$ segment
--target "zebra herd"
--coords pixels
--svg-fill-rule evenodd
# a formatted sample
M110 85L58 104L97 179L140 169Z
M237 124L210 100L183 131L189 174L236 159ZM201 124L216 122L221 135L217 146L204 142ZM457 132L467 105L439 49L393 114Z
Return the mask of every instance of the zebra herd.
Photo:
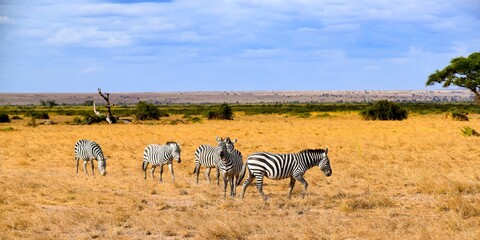
M227 187L230 186L230 197L236 197L236 187L239 185L248 171L248 175L242 186L241 198L243 198L247 188L256 178L256 186L258 191L263 199L267 201L267 197L263 191L263 181L264 177L275 180L290 178L289 190L287 197L290 198L295 182L298 181L303 184L304 188L300 196L305 197L308 185L307 181L303 177L306 171L314 166L318 166L325 176L331 176L332 172L328 155L328 148L324 149L309 149L303 150L297 153L281 154L277 154L265 152L259 152L249 155L244 164L241 152L235 148L236 139L232 141L229 137L223 138L216 137L217 146L201 145L196 149L194 154L195 166L193 173L196 177L196 183L198 184L200 169L202 165L206 168L206 178L210 184L210 173L212 168L216 168L217 186L221 175L223 182L224 199L226 197ZM142 166L145 180L147 177L147 169L149 164L152 164L150 171L153 180L156 167L160 166L160 182L162 182L163 166L167 164L171 174L172 181L175 181L174 173L172 163L174 159L179 163L181 162L180 152L181 152L179 143L174 142L168 142L164 145L154 144L148 145L144 150ZM102 176L106 176L106 157L104 156L100 146L95 142L83 139L76 142L75 147L76 173L78 174L79 159L83 160L84 172L88 175L86 166L89 161L92 169L92 174L94 174L94 160L98 161L98 170Z

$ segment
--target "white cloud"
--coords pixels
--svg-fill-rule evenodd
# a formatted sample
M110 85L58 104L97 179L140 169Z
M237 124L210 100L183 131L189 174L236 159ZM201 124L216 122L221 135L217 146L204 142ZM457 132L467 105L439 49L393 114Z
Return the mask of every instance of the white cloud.
M120 32L114 32L100 31L94 27L89 27L85 28L67 28L61 29L55 32L52 36L47 38L46 42L49 44L58 46L75 45L91 47L97 48L101 48L120 47L129 45L131 43L131 39L126 33Z
M241 57L250 58L264 58L283 57L287 55L288 55L288 50L286 49L245 49L241 55Z
M13 22L14 21L7 16L0 16L0 25L12 24Z

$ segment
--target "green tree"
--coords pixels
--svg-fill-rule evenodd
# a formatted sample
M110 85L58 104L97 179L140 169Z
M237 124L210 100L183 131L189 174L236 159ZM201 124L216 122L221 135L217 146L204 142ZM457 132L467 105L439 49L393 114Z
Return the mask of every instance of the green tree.
M459 57L452 59L449 65L442 70L437 70L429 76L426 86L432 85L436 83L443 83L443 87L448 87L451 85L453 85L469 89L471 91L475 94L475 99L477 104L480 104L480 52L475 52L466 57Z
M141 101L137 104L136 108L135 115L138 120L143 120L154 119L158 120L161 116L168 116L168 114L162 114L154 104L143 102L145 101Z
M233 113L232 108L228 105L229 104L223 103L215 110L210 110L207 114L207 119L212 120L212 119L229 120L233 120Z
M407 110L403 108L392 102L385 100L380 100L376 102L372 106L366 109L361 112L362 117L366 120L402 120L407 119L408 115Z

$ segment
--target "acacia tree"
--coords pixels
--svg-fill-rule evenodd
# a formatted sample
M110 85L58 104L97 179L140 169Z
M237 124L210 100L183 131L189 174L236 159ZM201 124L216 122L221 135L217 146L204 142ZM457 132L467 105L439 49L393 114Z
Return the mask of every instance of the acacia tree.
M475 94L475 99L477 104L480 104L480 52L475 52L466 57L458 57L451 60L449 65L442 70L437 70L429 76L426 86L434 85L436 83L443 83L443 87L448 87L451 85L453 85L469 89L471 91Z

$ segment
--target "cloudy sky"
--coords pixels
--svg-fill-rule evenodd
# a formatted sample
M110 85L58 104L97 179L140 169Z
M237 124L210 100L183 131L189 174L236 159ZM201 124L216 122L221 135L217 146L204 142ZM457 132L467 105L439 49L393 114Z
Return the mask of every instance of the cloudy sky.
M155 1L127 0L0 0L0 92L95 92L99 86L107 92L273 90L396 90L425 89L425 83L429 74L446 66L452 58L480 51L480 0L398 0L394 1L362 0L168 0Z

